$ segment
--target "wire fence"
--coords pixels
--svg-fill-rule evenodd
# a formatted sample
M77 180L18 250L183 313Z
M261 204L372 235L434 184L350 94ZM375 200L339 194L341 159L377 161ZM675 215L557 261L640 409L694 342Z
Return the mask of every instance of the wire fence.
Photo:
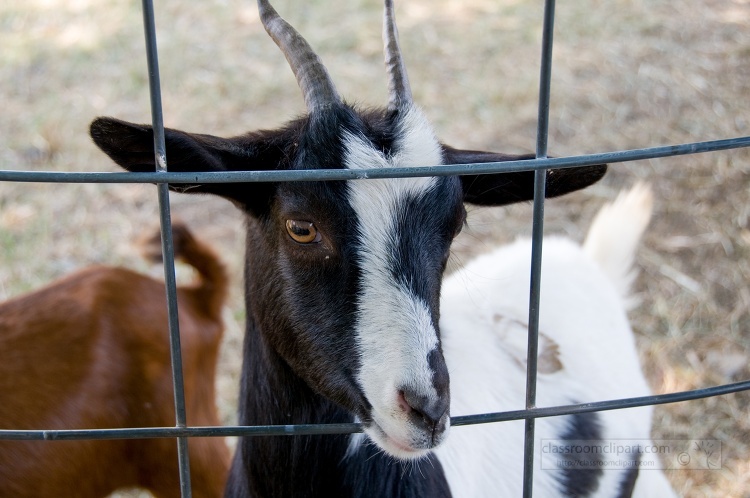
M536 159L510 162L435 166L430 167L346 170L268 171L181 173L168 172L168 159L166 155L153 4L152 0L142 0L142 6L145 35L155 153L157 168L153 173L0 171L0 182L76 183L146 183L157 184L168 311L176 418L174 427L74 430L0 430L0 440L73 440L163 438L177 438L181 492L183 497L191 497L190 474L187 447L188 437L323 435L359 433L362 429L359 423L303 425L195 427L187 426L176 298L176 286L168 184L196 183L267 182L354 180L510 172L535 170L535 193L533 209L529 328L527 362L526 409L521 410L451 417L451 426L459 426L525 419L524 478L524 497L533 496L534 421L539 418L687 401L750 390L750 380L700 389L665 394L544 408L536 407L536 385L540 286L545 197L545 173L547 169L624 162L750 147L750 136L674 145L547 159L547 153L555 0L545 0L538 111Z

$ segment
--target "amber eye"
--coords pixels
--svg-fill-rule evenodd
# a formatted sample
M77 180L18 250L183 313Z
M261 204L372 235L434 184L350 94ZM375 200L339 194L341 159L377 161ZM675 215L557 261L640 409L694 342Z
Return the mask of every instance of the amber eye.
M318 242L322 239L317 229L313 223L308 221L292 220L286 220L286 228L289 235L294 241L303 244L308 244Z

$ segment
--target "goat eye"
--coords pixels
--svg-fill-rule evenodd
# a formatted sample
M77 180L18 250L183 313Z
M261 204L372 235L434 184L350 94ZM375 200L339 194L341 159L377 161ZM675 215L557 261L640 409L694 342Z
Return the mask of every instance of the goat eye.
M313 223L308 221L292 220L286 220L286 228L289 235L294 241L303 244L315 243L320 241L321 237L317 229Z

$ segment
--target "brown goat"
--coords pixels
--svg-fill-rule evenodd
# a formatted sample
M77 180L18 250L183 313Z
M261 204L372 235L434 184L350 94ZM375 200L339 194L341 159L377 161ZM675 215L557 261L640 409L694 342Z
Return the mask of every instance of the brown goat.
M124 268L93 266L72 274L37 291L0 303L0 429L80 429L175 426L175 417L164 283ZM124 487L143 487L159 497L180 496L175 439L60 441L0 441L0 497L100 497ZM195 284L177 288L188 425L218 425L214 385L218 351L223 329L221 310L227 294L228 276L213 250L194 238L183 224L174 224L175 255L195 268L201 279ZM200 438L188 440L193 493L197 498L222 495L231 456L223 438ZM150 259L161 258L157 236L149 241Z

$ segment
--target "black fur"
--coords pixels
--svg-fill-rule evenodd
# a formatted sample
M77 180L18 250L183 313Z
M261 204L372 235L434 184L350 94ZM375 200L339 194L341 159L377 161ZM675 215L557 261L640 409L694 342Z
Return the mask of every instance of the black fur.
M397 242L397 252L392 259L390 269L394 280L423 300L433 313L433 323L437 326L439 319L439 289L453 238L460 229L464 219L464 212L460 183L454 178L437 178L435 187L425 194L407 199L401 207L396 220L395 235Z
M635 465L626 470L625 476L620 484L620 489L617 498L632 498L635 486L639 473L639 465L642 457L639 454L636 459L633 461Z
M371 444L366 444L356 454L346 459L347 470L343 480L344 484L344 492L341 496L364 497L391 497L410 498L425 497L446 498L451 496L451 492L444 477L442 467L438 459L433 454L417 462L403 462L384 457L381 450Z
M529 171L499 174L481 175L462 175L461 180L464 191L464 201L477 205L496 206L531 200L534 192L534 173ZM599 181L607 171L607 165L594 165L569 169L547 170L546 175L546 186L545 197L554 198L583 188ZM474 164L534 159L534 154L514 155L477 151L460 150L444 145L443 151L446 164Z
M581 468L574 465L561 470L561 481L563 485L563 496L578 498L589 496L598 489L600 480L604 472L603 468ZM569 424L567 430L560 438L564 441L584 441L592 446L599 445L604 445L608 443L603 440L600 417L598 413L593 412L571 415L567 417ZM637 455L630 466L624 471L614 469L606 470L610 472L617 472L622 475L619 490L616 498L631 498L638 475L640 455ZM607 458L607 455L585 454L573 454L567 455L567 459L573 462L587 463L581 459Z
M582 498L588 496L598 488L603 472L601 468L586 469L574 466L562 468L563 496L574 498ZM585 441L593 445L602 444L602 433L599 413L592 412L571 415L566 417L569 422L568 430L560 437L564 441ZM579 460L582 458L591 459L591 454L582 454L572 453L567 455L567 459L573 462L586 463Z

